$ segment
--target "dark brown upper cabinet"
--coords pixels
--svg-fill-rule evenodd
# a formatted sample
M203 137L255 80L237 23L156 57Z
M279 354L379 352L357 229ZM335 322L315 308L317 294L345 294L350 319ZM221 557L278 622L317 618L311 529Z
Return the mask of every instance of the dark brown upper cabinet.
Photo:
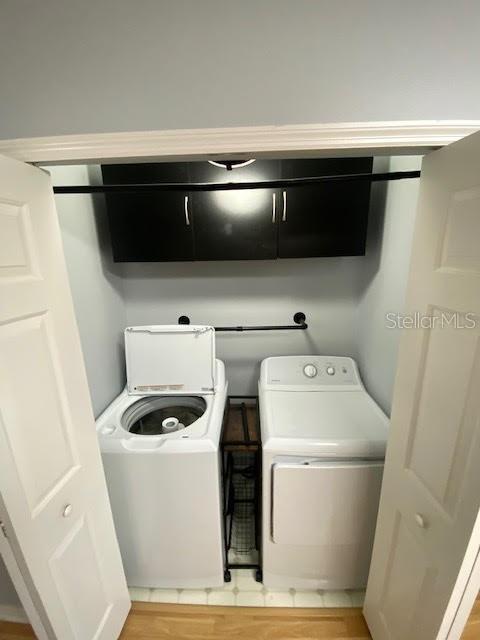
M278 258L294 258L332 256L347 256L364 255L365 247L370 195L370 182L327 182L299 187L288 187L282 190L279 224ZM338 159L286 160L281 163L282 178L290 178L362 173L371 173L373 158L340 158Z
M160 191L144 193L107 193L108 212L114 261L256 260L265 259L364 255L370 194L370 182L350 182L331 182L274 189L245 189L209 191ZM230 171L207 162L119 165L104 165L102 169L105 184L137 184L170 182L186 184L203 183L252 182L288 178L372 172L372 158L340 158L307 160L257 160L247 166L235 168Z
M192 193L192 205L195 228L195 260L246 260L273 259L277 257L277 223L276 210L278 193L271 189L248 189L244 190L198 192ZM191 175L194 182L213 182L217 183L236 182L253 182L280 178L280 163L276 161L265 161L257 160L251 164L228 171L224 168L215 166L207 162L191 164Z
M193 229L193 221L191 213L190 194L186 192L157 192L147 193L112 193L106 195L110 232L114 258L115 262L189 261L194 259ZM161 164L103 165L102 170L104 184L183 183L189 182L188 163L163 163Z

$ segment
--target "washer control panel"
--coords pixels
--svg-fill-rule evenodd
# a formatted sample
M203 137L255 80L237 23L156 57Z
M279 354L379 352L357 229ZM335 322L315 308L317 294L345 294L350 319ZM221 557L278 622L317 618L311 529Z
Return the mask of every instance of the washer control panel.
M361 385L356 365L353 359L340 356L282 356L268 358L262 362L261 378L262 383L274 387L278 386L285 387L297 387L301 386L308 387L357 386Z

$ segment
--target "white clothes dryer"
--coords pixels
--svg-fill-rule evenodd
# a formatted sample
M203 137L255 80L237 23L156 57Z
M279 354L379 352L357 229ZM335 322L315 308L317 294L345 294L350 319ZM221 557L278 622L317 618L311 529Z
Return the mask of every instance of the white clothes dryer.
M326 589L364 588L367 580L378 508L389 421L363 387L355 362L349 357L289 356L268 358L262 362L259 390L263 461L262 466L262 538L263 582L269 588Z

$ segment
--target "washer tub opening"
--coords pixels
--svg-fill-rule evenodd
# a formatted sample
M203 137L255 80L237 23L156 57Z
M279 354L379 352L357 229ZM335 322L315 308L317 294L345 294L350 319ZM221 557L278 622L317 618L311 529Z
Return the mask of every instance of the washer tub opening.
M170 433L187 428L203 415L206 409L206 403L203 398L195 396L157 396L153 397L143 398L129 407L123 414L121 423L123 428L131 433L147 436L160 435Z

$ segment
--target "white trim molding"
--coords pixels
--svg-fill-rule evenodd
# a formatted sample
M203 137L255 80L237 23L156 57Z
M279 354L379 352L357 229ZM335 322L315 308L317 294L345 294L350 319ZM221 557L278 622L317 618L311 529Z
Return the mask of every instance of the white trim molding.
M196 129L68 135L0 140L0 153L27 162L42 164L115 162L127 159L131 161L162 160L182 160L206 158L233 158L323 155L354 155L375 153L380 154L421 153L453 142L480 129L480 120L459 121L437 120L433 121L407 121L343 123Z

